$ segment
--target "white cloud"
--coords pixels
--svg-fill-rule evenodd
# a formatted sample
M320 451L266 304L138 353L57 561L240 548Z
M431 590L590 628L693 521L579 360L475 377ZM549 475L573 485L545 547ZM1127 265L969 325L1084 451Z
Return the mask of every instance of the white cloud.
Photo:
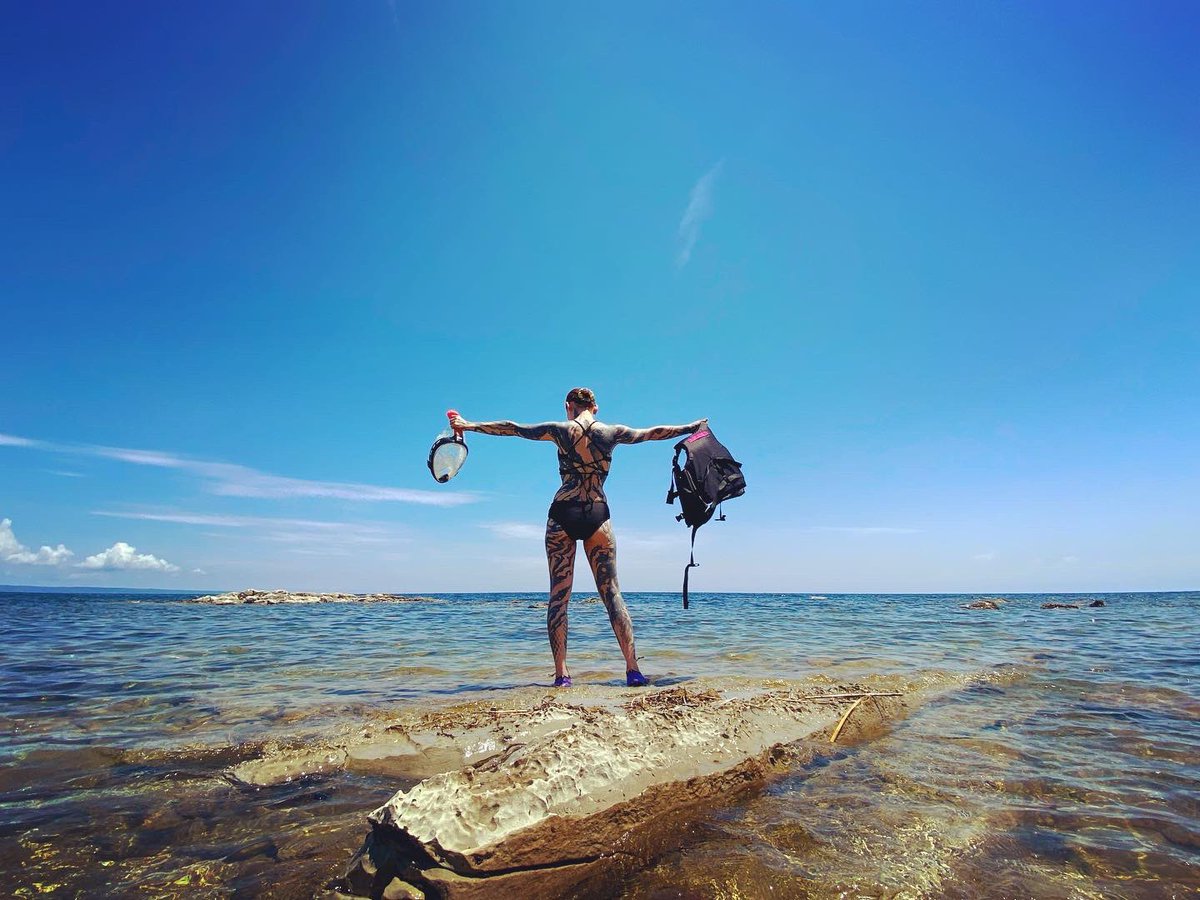
M540 539L544 538L546 530L545 524L537 525L528 523L512 522L495 522L493 523L485 523L480 526L489 530L500 537L518 539Z
M103 552L87 557L78 567L99 570L145 570L173 573L179 571L179 567L150 554L139 554L133 546L119 541Z
M34 557L14 560L20 562L26 562L36 565L56 566L65 562L75 555L61 543L55 549L45 545L41 546ZM24 555L28 557L29 553Z
M993 561L996 557L996 553L992 551L980 553L972 555L972 560L983 561Z
M13 533L11 520L7 518L0 520L0 561L29 565L58 566L75 555L61 543L55 548L44 545L35 552L30 550L19 542Z
M82 448L83 452L88 452L98 456L122 461L140 465L146 465L159 467L185 469L191 465L188 460L171 454L154 451L96 446Z
M90 445L59 444L0 434L0 444L42 448L56 453L93 456L139 465L177 470L201 478L210 492L218 495L266 499L281 499L307 497L367 502L400 502L447 507L475 502L480 498L469 492L451 492L401 488L354 482L311 480L275 475L237 464L201 460L162 451Z
M900 527L878 526L815 526L807 530L814 531L834 532L860 535L893 534L912 534L919 533L919 529Z
M474 496L462 492L448 493L347 482L312 481L273 475L235 467L241 470L233 477L224 477L214 482L210 489L218 495L268 499L303 497L313 497L359 501L403 502L436 506L455 506L473 502Z
M715 183L725 163L722 159L698 180L691 191L688 205L681 219L678 230L679 249L676 260L677 265L680 269L687 264L700 234L701 226L713 213L713 200Z
M288 543L328 546L336 545L341 546L402 543L411 540L405 530L390 523L316 520L291 518L229 515L214 515L181 511L169 512L92 510L93 515L109 517L235 529L251 532L246 538ZM208 536L226 536L216 533Z
M18 446L27 447L33 447L38 446L40 442L25 438L6 434L0 433L0 445Z
M636 548L644 550L654 550L680 546L681 535L687 535L686 531L682 527L679 531L670 533L654 532L644 532L622 529L616 530L617 548Z
M193 568L192 571L193 574L203 575L207 575L207 572L199 568Z
M619 529L615 531L618 548L637 548L643 550L657 550L665 547L678 546L679 533L671 534L658 532L640 531L629 529ZM501 521L502 522L482 523L480 527L486 529L503 538L540 542L545 537L545 525L519 522Z
M348 525L344 522L287 518L207 514L186 512L140 512L93 510L92 515L109 517L183 524L238 528L245 528L259 526L291 526L315 529L342 529Z
M287 548L285 552L306 556L333 557L347 557L351 555L351 551L344 547L340 546L318 545L300 546Z
M124 448L100 447L84 447L78 451L135 464L180 470L197 476L208 482L208 489L216 495L268 499L311 497L357 501L400 502L439 506L455 506L476 501L476 497L470 493L433 491L399 488L352 482L308 480L270 474L241 465L192 459L164 452Z

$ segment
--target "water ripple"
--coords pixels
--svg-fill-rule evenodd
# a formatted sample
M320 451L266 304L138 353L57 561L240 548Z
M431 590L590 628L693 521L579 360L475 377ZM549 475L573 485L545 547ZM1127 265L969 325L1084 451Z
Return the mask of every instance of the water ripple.
M999 610L963 610L975 596L693 594L693 609L683 612L675 595L628 594L645 670L661 685L701 676L816 677L848 682L874 675L962 680L963 688L920 710L863 752L842 750L705 825L695 847L635 875L625 889L629 897L688 896L1157 896L1200 889L1200 594L1010 596ZM0 659L0 839L0 882L56 858L65 884L164 886L180 874L251 897L279 884L310 887L321 880L312 860L338 858L360 838L361 814L395 787L348 774L322 783L241 795L219 777L221 770L268 739L295 743L396 706L547 684L551 675L544 613L529 594L447 596L438 604L207 606L167 596L3 594L0 607L9 636ZM569 635L577 680L622 684L622 662L601 605L573 604ZM1103 599L1103 607L1043 611L1042 602L1088 602ZM298 821L326 836L296 838Z

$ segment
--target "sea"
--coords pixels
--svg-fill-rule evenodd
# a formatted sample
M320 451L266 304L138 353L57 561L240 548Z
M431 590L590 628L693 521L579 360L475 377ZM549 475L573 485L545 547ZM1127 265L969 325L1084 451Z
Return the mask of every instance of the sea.
M1167 898L1200 896L1200 592L1065 595L851 595L695 593L686 612L674 594L627 594L643 670L657 686L696 682L739 685L822 678L848 684L883 677L962 682L914 708L871 741L836 747L704 817L680 845L633 872L612 896L636 898ZM189 594L0 593L0 894L17 897L324 897L368 832L365 814L410 785L383 774L341 771L257 789L228 778L229 768L270 748L306 747L409 710L552 690L543 593L447 595L416 603L221 606L188 602ZM579 594L571 604L569 661L577 687L625 692L622 660L602 606ZM997 610L963 608L984 596L999 600Z

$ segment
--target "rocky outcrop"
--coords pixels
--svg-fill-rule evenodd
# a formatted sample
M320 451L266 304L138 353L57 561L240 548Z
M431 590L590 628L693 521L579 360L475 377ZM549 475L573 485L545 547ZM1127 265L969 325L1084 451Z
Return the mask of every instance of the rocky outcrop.
M761 785L786 762L791 766L829 751L831 734L840 744L868 737L906 708L900 691L851 685L833 688L828 685L723 695L720 691L675 687L638 695L593 695L589 703L557 695L529 710L470 710L453 723L433 721L397 727L411 746L423 746L431 729L476 753L475 762L425 778L368 816L372 829L338 891L372 897L407 893L434 898L545 897L610 894L625 873L686 840L686 821Z
M1000 608L998 600L980 599L967 604L963 604L961 608L976 610L997 610Z
M1046 602L1041 605L1041 609L1078 609L1080 608L1078 604L1068 604L1056 602Z
M282 590L266 590L248 589L241 591L193 598L188 602L219 604L290 604L399 602L438 602L436 598L379 593L363 594L294 592Z

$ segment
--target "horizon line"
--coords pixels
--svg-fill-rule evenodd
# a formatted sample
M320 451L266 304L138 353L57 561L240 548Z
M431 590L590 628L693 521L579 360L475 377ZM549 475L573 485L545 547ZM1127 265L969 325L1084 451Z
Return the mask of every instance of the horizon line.
M519 589L503 591L392 590L354 591L294 589L282 588L193 589L83 585L79 586L16 584L0 584L0 593L14 593L31 589L48 593L127 592L171 594L225 594L248 590L281 591L292 593L365 595L373 593L388 593L400 595L447 596L482 596L520 594L549 594L546 589L529 590ZM746 596L765 595L818 597L887 596L962 596L999 597L1004 596L1158 594L1200 593L1200 588L1180 589L1092 590L944 591L820 591L728 590L690 591L694 595L733 595ZM630 595L680 595L680 590L642 590L621 592Z

